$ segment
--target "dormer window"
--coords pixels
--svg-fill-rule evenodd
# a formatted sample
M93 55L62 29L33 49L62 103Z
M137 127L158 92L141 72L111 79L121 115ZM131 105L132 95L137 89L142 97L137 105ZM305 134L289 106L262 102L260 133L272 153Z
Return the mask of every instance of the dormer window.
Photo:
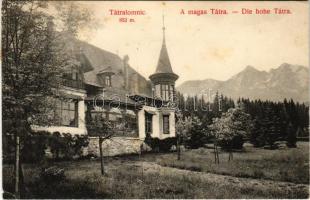
M112 87L112 77L115 73L113 72L111 67L107 67L109 68L106 68L100 71L99 72L97 75L102 85L106 87Z
M108 75L104 77L105 81L105 86L111 87L111 75Z

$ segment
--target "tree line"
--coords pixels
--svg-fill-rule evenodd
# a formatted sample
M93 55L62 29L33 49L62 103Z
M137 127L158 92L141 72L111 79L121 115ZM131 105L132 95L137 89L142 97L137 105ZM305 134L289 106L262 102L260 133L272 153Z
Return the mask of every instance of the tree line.
M226 134L227 138L218 142L225 148L225 144L237 148L242 148L242 144L246 140L250 142L256 147L268 146L274 149L277 141L286 141L288 147L296 147L297 137L309 137L308 129L309 125L309 106L304 103L300 103L285 99L281 102L277 102L258 100L252 100L244 98L239 98L236 102L232 99L221 94L216 93L212 101L207 101L201 96L185 96L181 93L177 93L177 97L178 109L181 117L176 118L184 122L190 124L187 132L183 138L183 143L191 148L197 148L209 142L214 142L216 137L213 128L217 127L218 133L224 134L225 132L236 133L240 133L231 138L231 134ZM230 124L248 124L243 130L238 130L237 125L235 129ZM244 117L235 117L238 115Z
M291 99L291 100L284 99L284 102L277 102L245 99L241 98L242 99L238 99L238 103L242 105L245 111L250 114L253 121L253 130L249 138L252 143L256 146L263 146L267 144L273 146L276 141L283 140L288 142L288 146L292 147L296 146L297 137L308 136L309 118L309 106L303 103L295 102Z

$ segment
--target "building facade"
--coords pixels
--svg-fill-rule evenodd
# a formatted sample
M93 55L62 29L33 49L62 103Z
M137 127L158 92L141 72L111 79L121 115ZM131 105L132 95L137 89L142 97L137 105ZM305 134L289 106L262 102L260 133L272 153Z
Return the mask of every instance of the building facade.
M68 48L72 55L76 57L77 63L76 67L71 67L62 79L62 85L58 91L59 97L55 101L56 108L53 116L59 120L54 125L46 127L33 126L33 130L44 131L84 135L88 135L90 139L89 152L95 154L99 154L98 145L98 134L102 134L92 129L91 125L94 120L99 118L108 121L113 133L113 138L104 142L105 154L112 155L127 153L134 153L140 151L141 145L147 137L161 139L172 138L176 136L175 127L175 108L173 107L175 99L175 82L179 77L173 72L168 53L165 38L165 27L163 27L163 41L155 73L150 76L148 80L143 77L128 64L129 57L120 58L119 56L70 37L66 38Z

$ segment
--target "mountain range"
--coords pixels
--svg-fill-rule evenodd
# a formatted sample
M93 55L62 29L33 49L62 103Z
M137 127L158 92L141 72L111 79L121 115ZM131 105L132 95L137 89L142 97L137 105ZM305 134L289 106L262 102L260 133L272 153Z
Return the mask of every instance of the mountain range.
M187 81L178 86L177 90L186 96L190 96L199 95L203 93L207 94L206 91L211 90L213 93L217 91L225 96L230 97L236 100L241 97L252 99L256 99L277 101L281 101L285 98L300 102L309 102L309 68L299 65L295 65L284 63L276 68L274 68L267 72L258 70L252 66L248 66L242 71L225 81L221 81L212 79L198 80L193 80Z

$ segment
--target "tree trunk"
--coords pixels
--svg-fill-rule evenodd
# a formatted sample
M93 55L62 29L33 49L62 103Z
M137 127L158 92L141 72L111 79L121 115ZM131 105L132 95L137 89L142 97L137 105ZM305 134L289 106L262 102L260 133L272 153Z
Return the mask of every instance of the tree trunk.
M218 164L219 164L219 157L218 153L217 142L214 142L214 149L215 163Z
M232 144L229 149L229 157L228 161L234 160L233 159L233 155L232 148Z
M143 143L138 147L140 148L139 157L139 162L141 159L141 157L143 149Z
M20 181L19 183L20 179L20 137L18 136L16 136L16 140L15 155L15 195L18 200L20 197Z
M215 160L214 160L216 164L216 150L215 144L216 145L214 141L214 158Z
M101 168L101 175L104 175L104 164L103 157L102 142L103 142L101 136L99 138L99 146L100 154Z
M180 141L180 136L178 136L177 141L177 160L180 160L181 158L181 154Z
M20 194L20 198L23 198L26 191L25 192L24 178L22 165L22 161L20 158L19 171L19 179L20 179L19 183L20 189L19 188ZM20 156L21 158L21 153Z
M232 160L231 159L231 149L229 149L229 154L228 161Z
M219 160L218 146L216 143L216 149L217 159L217 163L218 165L220 161Z

